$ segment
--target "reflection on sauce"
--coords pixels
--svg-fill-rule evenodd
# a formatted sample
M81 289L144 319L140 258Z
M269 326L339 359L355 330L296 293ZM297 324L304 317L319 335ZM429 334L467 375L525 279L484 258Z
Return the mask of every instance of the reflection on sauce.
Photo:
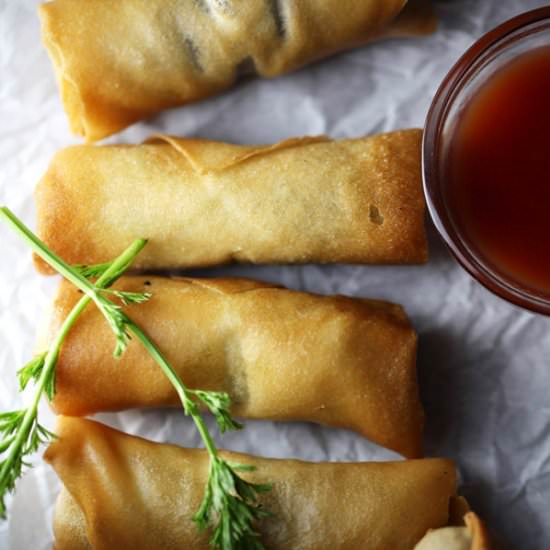
M502 277L518 285L550 296L550 46L545 46L521 55L507 63L476 92L463 109L451 142L447 160L447 202L455 223L468 242Z

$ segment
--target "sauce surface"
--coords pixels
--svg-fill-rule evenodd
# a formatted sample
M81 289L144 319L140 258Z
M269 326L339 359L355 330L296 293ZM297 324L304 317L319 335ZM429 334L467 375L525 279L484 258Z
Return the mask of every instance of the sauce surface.
M546 295L550 295L550 46L545 46L519 56L501 68L474 94L462 111L449 147L446 163L447 177L446 198L453 220L468 243L502 277L518 286Z

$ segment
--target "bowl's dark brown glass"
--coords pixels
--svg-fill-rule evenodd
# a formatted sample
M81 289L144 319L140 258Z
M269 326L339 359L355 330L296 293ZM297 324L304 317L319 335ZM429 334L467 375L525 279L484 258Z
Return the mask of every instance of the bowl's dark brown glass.
M527 287L495 270L474 250L453 220L445 195L445 164L447 152L461 111L476 92L487 80L512 59L536 48L550 45L550 6L528 12L511 19L485 35L472 46L459 60L444 79L434 98L426 120L422 152L424 191L429 212L436 227L452 253L461 265L478 281L494 293L512 303L539 313L550 315L550 296Z

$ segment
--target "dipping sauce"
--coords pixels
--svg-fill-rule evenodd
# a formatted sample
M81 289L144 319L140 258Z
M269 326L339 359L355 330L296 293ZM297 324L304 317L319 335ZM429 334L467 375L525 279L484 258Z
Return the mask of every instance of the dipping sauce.
M447 152L445 163L445 200L453 222L473 250L501 277L516 285L550 297L550 46L544 46L519 55L504 65L475 92L460 112Z

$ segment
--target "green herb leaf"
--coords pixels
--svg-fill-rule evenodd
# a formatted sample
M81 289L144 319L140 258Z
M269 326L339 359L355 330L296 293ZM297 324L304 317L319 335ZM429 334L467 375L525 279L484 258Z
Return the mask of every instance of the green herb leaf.
M92 265L72 265L73 269L76 271L82 276L86 278L95 278L99 277L105 273L111 264L109 261L105 263L98 264Z
M40 377L44 364L47 351L37 355L32 359L23 367L17 372L17 375L19 380L20 390L24 391L31 379L32 380L37 381Z
M102 292L112 294L121 300L124 305L135 304L140 304L145 302L149 300L152 296L152 294L148 292L132 292L106 289Z
M17 480L23 473L23 468L30 466L26 458L36 452L39 446L52 440L55 436L48 430L38 423L36 411L30 408L0 414L0 514L0 518L6 518L6 509L5 498L8 493L13 491ZM23 442L19 444L20 435L26 431Z
M131 337L127 329L127 321L128 319L119 306L105 299L101 299L100 301L103 312L116 337L116 345L113 354L117 359L123 354L126 349Z
M231 430L239 430L243 428L243 425L232 418L230 411L231 401L230 395L224 392L220 392L197 390L191 390L192 394L196 396L208 409L214 416L219 427L221 433Z
M21 391L25 390L29 382L33 380L36 385L39 381L42 375L47 355L47 351L36 356L17 372ZM55 395L55 369L50 369L45 379L44 390L50 402L52 401Z
M193 518L200 530L212 529L213 533L210 539L210 543L213 547L225 550L263 550L259 534L254 528L254 523L270 515L268 511L264 510L258 502L257 496L270 490L271 486L267 484L255 484L247 482L237 475L236 471L253 471L253 466L236 464L232 465L218 456L211 461L208 480L204 498L198 511Z

